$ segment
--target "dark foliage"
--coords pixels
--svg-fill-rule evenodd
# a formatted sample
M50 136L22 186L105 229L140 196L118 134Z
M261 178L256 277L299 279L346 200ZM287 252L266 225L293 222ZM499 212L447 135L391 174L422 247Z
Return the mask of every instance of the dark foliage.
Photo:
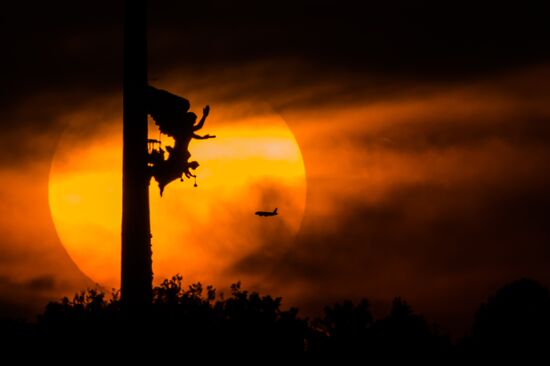
M36 326L32 327L32 337L41 339L48 343L69 345L73 347L107 346L127 347L127 351L136 352L136 348L145 354L154 349L169 349L175 352L173 356L188 351L228 352L235 349L250 350L261 353L302 354L308 328L307 321L299 318L297 309L281 310L281 299L242 290L238 282L231 287L231 296L226 299L216 297L216 291L210 286L204 288L199 282L183 288L182 277L178 275L154 288L152 305L148 308L129 312L122 308L118 292L114 292L108 301L104 293L92 289L78 294L71 300L65 298L61 301L48 304L44 313L39 316ZM125 341L126 345L121 345L120 339Z
M313 353L334 356L350 356L363 359L369 358L391 360L407 359L428 362L444 359L449 356L450 346L450 341L448 337L439 335L435 327L430 326L423 317L414 313L409 305L400 298L395 298L389 315L384 318L375 320L370 310L369 302L365 299L355 305L350 300L325 309L325 316L315 322L317 330L325 336L317 336L311 339Z
M419 361L425 364L450 364L472 362L482 356L494 358L521 355L524 359L530 355L544 356L550 345L550 291L533 280L521 280L503 287L480 308L470 335L461 339L456 347L451 343L448 336L442 335L420 315L414 313L410 305L401 298L394 298L390 312L386 317L375 319L366 299L356 303L345 301L325 308L324 316L311 320L299 317L297 308L282 310L281 299L243 290L239 283L232 285L230 297L218 296L211 286L205 288L199 283L184 287L179 274L155 287L151 307L132 311L122 308L119 293L115 291L109 296L96 290L88 290L75 295L72 300L65 298L58 302L50 303L34 324L18 320L0 320L0 335L4 346L46 351L52 355L69 350L89 355L102 350L135 357L147 357L151 356L183 361L194 355L215 359L228 357L239 358L241 363L254 362L256 354L276 358L322 360L326 359L383 360L391 363L397 361Z
M460 345L465 357L478 356L484 356L492 358L499 358L520 357L524 359L534 357L541 361L542 357L546 362L550 361L548 351L550 351L550 294L549 290L534 280L528 279L522 279L505 286L498 290L494 296L490 297L486 303L482 304L476 315L471 335L463 339Z

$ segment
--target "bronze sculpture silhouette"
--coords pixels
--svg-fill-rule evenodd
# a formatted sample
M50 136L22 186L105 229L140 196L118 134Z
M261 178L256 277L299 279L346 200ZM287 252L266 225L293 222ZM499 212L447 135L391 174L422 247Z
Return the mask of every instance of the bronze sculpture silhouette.
M148 86L147 91L147 112L155 122L161 133L173 137L175 141L174 146L167 146L168 158L164 158L165 152L161 147L155 148L154 144L161 142L155 140L147 140L151 145L148 157L148 166L150 174L157 182L162 196L165 186L176 179L183 180L183 174L187 178L196 177L189 169L195 170L200 164L195 161L188 162L191 155L188 149L191 139L203 139L216 138L209 134L202 136L195 133L203 127L210 110L208 105L204 107L201 119L196 125L197 115L189 111L190 105L188 100L163 90Z

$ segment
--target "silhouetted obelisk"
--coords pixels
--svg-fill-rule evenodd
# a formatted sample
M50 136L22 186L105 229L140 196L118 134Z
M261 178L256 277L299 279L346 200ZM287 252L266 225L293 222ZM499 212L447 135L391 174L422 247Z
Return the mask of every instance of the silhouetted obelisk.
M139 308L151 303L152 291L152 272L151 241L149 207L149 179L147 175L147 115L145 105L145 94L147 82L147 38L146 15L146 0L125 0L123 96L123 194L122 239L121 288L121 298L124 305L131 308Z

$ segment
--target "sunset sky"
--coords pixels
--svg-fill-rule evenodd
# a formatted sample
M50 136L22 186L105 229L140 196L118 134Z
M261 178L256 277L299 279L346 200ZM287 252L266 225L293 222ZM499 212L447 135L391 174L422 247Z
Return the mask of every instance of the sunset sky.
M154 182L151 186L154 280L180 272L186 281L203 281L225 290L230 283L242 280L243 287L283 297L285 306L297 305L306 314L318 314L326 304L345 299L370 298L376 311L383 312L393 296L402 296L429 319L458 334L467 329L479 304L501 284L523 277L532 277L550 286L550 58L548 6L529 1L508 5L497 2L430 2L286 1L192 2L151 0L149 15L149 83L186 97L197 115L207 103L213 108L203 131L219 138L191 144L192 158L199 161L197 189L189 182L170 184L161 200ZM119 1L59 2L9 3L0 16L2 54L0 188L0 316L31 314L48 301L98 283L107 288L117 285L120 213L117 193L122 105L122 7ZM280 207L277 218L259 219L252 212ZM111 187L110 196L97 195L93 188ZM87 193L93 206L66 206L84 200Z

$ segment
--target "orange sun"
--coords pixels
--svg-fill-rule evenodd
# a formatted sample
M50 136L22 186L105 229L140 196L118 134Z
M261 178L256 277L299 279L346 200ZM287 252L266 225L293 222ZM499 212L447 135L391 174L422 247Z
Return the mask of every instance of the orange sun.
M154 179L150 186L151 219L154 275L157 281L180 272L188 279L223 285L247 276L239 271L249 255L260 252L266 256L276 258L287 250L300 226L305 207L306 183L304 166L299 147L292 133L281 117L271 112L256 115L236 116L233 107L214 107L203 132L217 135L216 139L204 141L193 141L190 147L192 158L201 164L196 171L198 187L194 188L193 181L173 182L167 186L162 199ZM82 124L92 125L91 118L85 114L79 118L78 127L69 128L61 139L52 164L49 183L49 199L51 211L59 237L71 257L83 272L101 285L119 287L120 255L122 137L120 120L114 118L90 133L94 135L80 144ZM281 216L265 219L253 215L256 210L273 210L277 206ZM159 133L150 122L150 137L158 139ZM162 136L162 144L171 144L170 139Z

